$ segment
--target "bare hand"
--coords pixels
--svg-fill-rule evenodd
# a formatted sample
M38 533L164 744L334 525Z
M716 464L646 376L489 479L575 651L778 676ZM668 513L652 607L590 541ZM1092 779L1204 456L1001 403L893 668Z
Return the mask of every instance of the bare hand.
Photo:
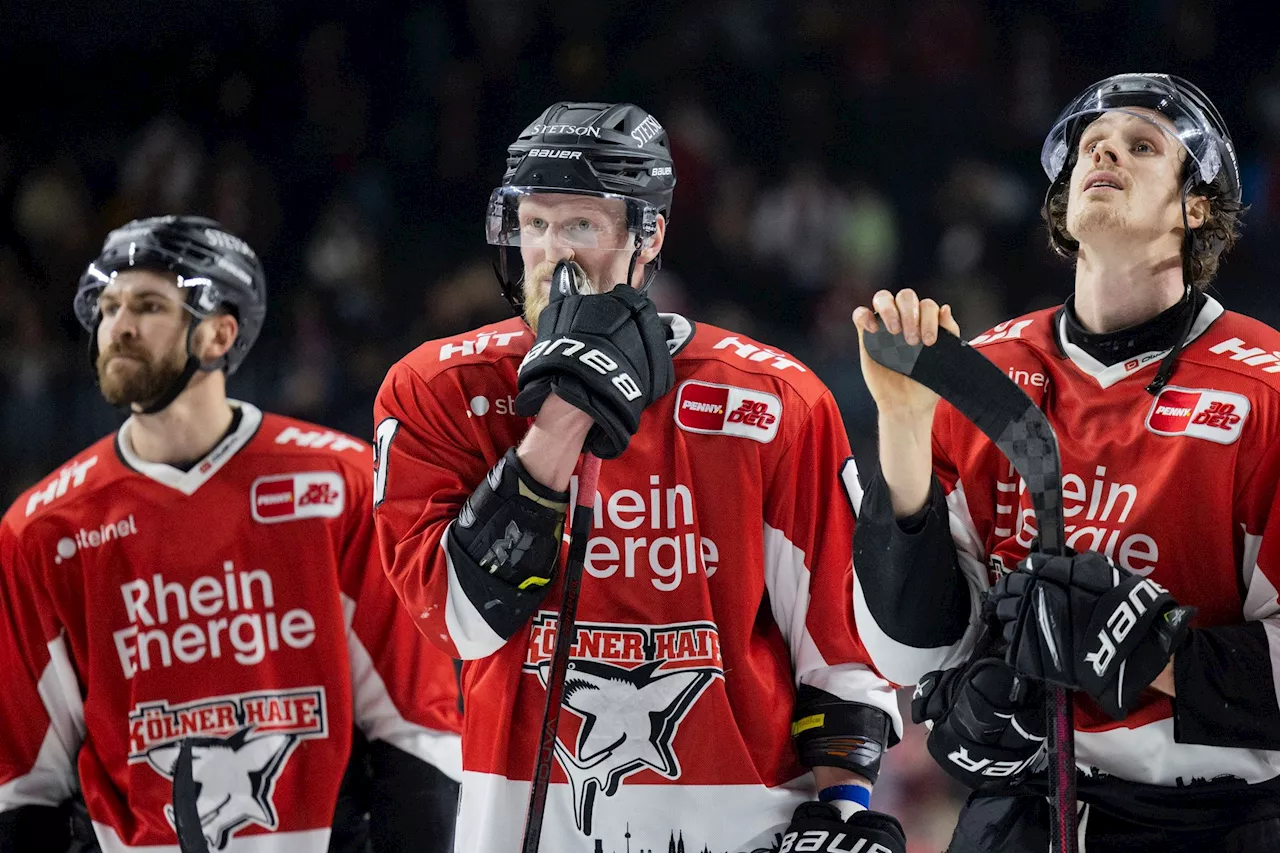
M881 322L891 334L901 333L908 343L930 346L937 341L940 327L958 336L959 328L948 305L940 306L933 299L920 300L914 290L907 288L898 292L896 296L887 290L880 290L873 296L872 307L858 307L853 314L853 321L859 332L861 363L864 378L882 416L896 420L926 419L931 423L938 396L922 385L875 362L861 344L863 333L878 331Z

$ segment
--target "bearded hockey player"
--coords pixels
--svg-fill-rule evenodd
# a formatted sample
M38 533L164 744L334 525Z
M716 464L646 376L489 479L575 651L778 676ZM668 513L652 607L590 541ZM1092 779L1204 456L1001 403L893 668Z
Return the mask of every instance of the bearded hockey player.
M391 580L422 631L451 655L464 659L464 779L456 848L464 853L519 850L562 589L558 567L575 466L585 448L603 459L541 847L560 853L664 849L682 838L683 849L735 853L817 843L902 852L906 844L896 820L866 809L883 750L896 740L900 725L891 686L870 668L853 629L847 545L852 546L852 518L836 478L849 448L833 397L809 369L784 353L734 333L657 311L645 291L658 265L676 181L664 129L648 112L630 104L556 103L510 146L503 185L490 196L487 241L499 247L503 289L522 317L423 345L392 367L377 398L377 526ZM572 261L590 284L582 294L549 296L551 274L558 261Z
M1236 154L1221 116L1201 91L1183 79L1157 74L1122 74L1092 85L1066 108L1047 136L1041 160L1051 183L1044 206L1053 247L1075 261L1075 291L1065 305L1001 324L972 342L1041 405L1061 442L1067 557L1039 554L1029 494L998 449L959 414L922 387L861 359L879 409L882 470L862 495L855 555L858 624L874 662L897 683L918 683L912 717L932 722L929 749L946 770L976 789L961 816L950 849L958 853L1046 850L1049 816L1043 774L1036 772L1045 731L1040 685L1047 681L1074 689L1081 849L1089 853L1215 851L1255 852L1280 850L1280 503L1280 333L1226 309L1206 293L1224 251L1235 242L1242 207ZM956 331L950 312L909 292L881 292L853 318L862 331L884 326L931 345L940 324ZM987 623L994 638L1010 644L1019 677L978 638Z
M262 266L250 247L209 219L169 216L136 221L112 232L79 283L74 312L91 335L89 351L104 399L132 413L119 432L94 444L18 499L0 527L0 851L196 852L201 849L258 853L448 850L461 762L453 662L419 636L385 579L372 528L372 452L363 442L226 398L225 380L244 360L263 324L267 297Z

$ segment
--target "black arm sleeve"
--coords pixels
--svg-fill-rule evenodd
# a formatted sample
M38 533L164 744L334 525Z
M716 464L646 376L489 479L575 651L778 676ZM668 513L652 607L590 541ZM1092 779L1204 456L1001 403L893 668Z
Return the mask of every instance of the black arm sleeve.
M65 807L23 806L0 813L0 853L66 853L71 842L69 810Z
M893 640L916 648L937 648L952 645L962 638L968 626L970 611L969 589L960 569L950 531L945 496L936 476L932 478L929 501L922 511L909 519L895 520L888 486L878 468L865 489L854 535L854 565L867 605L880 628Z
M453 849L453 836L460 786L432 765L394 746L381 741L371 741L368 746L371 774L369 797L369 828L372 853L447 853Z
M1175 741L1212 746L1280 750L1280 718L1268 639L1262 622L1250 622L1245 624L1193 629L1174 656L1174 679L1177 695L1174 699Z

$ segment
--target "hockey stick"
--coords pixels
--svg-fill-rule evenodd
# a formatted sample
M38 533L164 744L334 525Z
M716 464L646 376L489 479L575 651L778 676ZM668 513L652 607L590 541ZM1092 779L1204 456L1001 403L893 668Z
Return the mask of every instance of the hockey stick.
M570 530L571 538L565 566L563 597L557 622L555 645L546 684L547 693L522 845L520 853L537 853L552 769L564 686L571 648L576 637L576 614L587 542L589 535L598 482L601 460L588 452L583 457Z
M193 776L193 761L192 744L190 739L184 739L181 743L177 760L174 768L173 785L173 806L175 830L181 853L209 853L209 848L200 820L197 805L198 792Z
M576 499L570 524L570 543L565 566L561 608L557 620L555 644L546 683L547 694L527 813L521 853L537 853L552 770L554 765L558 726L571 648L576 638L576 613L587 544L597 490L601 459L585 451L580 466ZM584 280L581 268L570 260L560 260L552 273L551 298L580 293Z
M908 344L901 334L892 335L881 326L879 331L863 333L863 344L872 360L931 389L965 416L1004 453L1026 484L1036 516L1041 552L1058 556L1066 551L1061 490L1061 464L1057 438L1043 413L1019 387L983 355L956 336L940 329L935 345ZM1045 684L1050 786L1052 798L1050 837L1052 853L1076 853L1076 775L1073 710L1070 693L1061 686Z

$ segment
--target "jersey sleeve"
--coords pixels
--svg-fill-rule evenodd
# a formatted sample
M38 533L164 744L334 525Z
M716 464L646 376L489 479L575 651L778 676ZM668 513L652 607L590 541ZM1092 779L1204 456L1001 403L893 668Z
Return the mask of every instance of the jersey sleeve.
M1178 742L1227 747L1280 750L1280 596L1280 506L1277 502L1277 485L1280 481L1280 445L1274 442L1244 486L1234 514L1243 531L1241 574L1243 624L1194 628L1174 658L1174 711L1175 737Z
M44 594L45 585L30 570L17 537L7 523L0 524L0 666L6 683L0 693L0 812L12 818L11 811L58 807L77 790L76 757L84 738L84 712L77 678L52 607ZM11 829L21 822L4 819L0 825ZM6 840L0 834L0 849L8 849Z
M897 684L915 684L929 671L950 668L966 658L975 643L980 612L981 591L985 586L985 556L968 511L957 468L947 450L951 439L950 420L956 413L943 401L938 406L932 437L933 475L928 501L920 513L907 520L895 518L888 486L877 470L863 493L846 473L845 485L859 510L854 552L855 608L860 634L875 667Z
M894 687L871 667L854 625L851 560L854 515L842 488L840 474L850 456L847 437L835 402L828 391L814 404L794 441L781 458L766 496L764 538L765 582L774 618L788 644L797 685L804 684L821 689L841 699L875 707L889 716L896 734L901 736L902 726Z
M370 742L386 742L430 764L452 778L460 780L461 764L458 690L453 661L418 632L409 613L401 605L383 569L374 529L371 478L367 476L352 477L353 502L346 515L348 526L342 548L341 580L353 693L355 723Z
M375 401L376 458L374 500L377 535L387 577L419 630L454 660L486 657L502 647L506 640L488 621L463 588L446 547L446 532L489 467L481 453L471 448L466 436L441 413L435 390L403 362L392 368Z

